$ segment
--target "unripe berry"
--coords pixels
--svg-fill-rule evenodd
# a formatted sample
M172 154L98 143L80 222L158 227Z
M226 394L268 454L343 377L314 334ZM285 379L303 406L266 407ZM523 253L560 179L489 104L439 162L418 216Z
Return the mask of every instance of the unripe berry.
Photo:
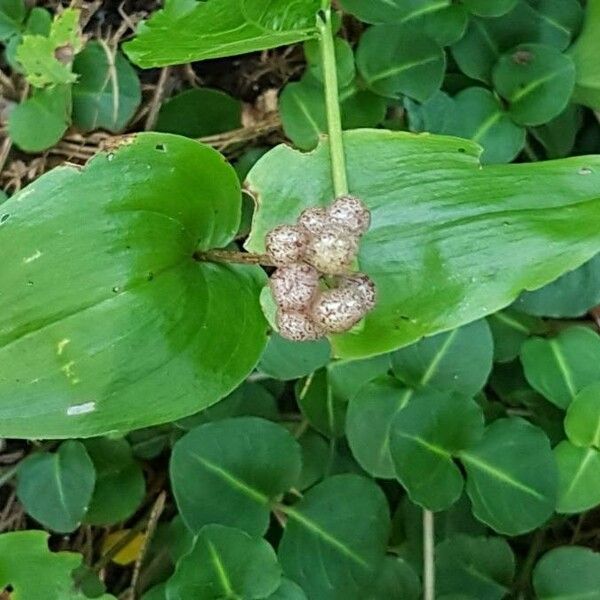
M354 273L343 279L342 287L346 288L350 288L357 291L363 299L366 311L369 311L373 309L376 303L376 288L374 283L366 274L360 273Z
M328 218L328 213L326 209L321 207L312 207L304 210L300 215L298 219L298 225L305 229L308 232L313 235L322 233L329 227Z
M329 221L335 227L350 233L360 235L366 232L370 225L370 212L363 202L357 198L352 196L341 196L335 200L328 211Z
M278 266L290 264L301 260L307 246L308 240L307 233L298 227L289 225L282 225L273 229L267 234L265 242L267 254L274 264Z
M324 330L328 333L343 333L351 328L363 318L366 313L365 305L362 296L355 290L351 288L338 288L323 292L313 305L311 316L316 325Z
M270 281L270 285L273 297L277 305L284 310L297 310L301 311L307 309L315 298L318 287L319 279L319 275L316 269L305 263L296 263L278 268L271 277Z
M294 311L287 311L279 310L277 316L277 324L280 336L293 341L308 341L315 340L323 336L322 330L316 325L315 325L307 314Z
M312 236L309 242L305 255L305 260L310 264L323 273L335 275L346 273L350 268L358 250L358 244L357 239L353 236L348 236L338 232L329 231L321 234Z

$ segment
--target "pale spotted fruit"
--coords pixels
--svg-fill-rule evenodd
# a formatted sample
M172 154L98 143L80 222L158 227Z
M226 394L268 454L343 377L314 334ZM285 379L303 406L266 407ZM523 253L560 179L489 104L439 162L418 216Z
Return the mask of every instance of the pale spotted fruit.
M346 273L350 268L358 250L358 242L357 238L351 235L347 235L337 232L328 231L320 234L311 236L305 255L305 260L321 272L326 274L337 275Z
M344 287L333 289L323 292L313 305L311 313L312 321L319 327L328 333L342 333L349 330L363 318L367 312L364 301L360 293L355 289L351 287Z
M342 287L355 289L359 293L360 293L363 299L366 311L369 311L373 309L376 303L376 288L374 283L366 274L360 273L353 273L343 279Z
M370 212L361 200L353 196L341 196L335 200L328 210L328 218L332 226L352 234L361 235L367 231L370 225L371 217Z
M299 226L303 228L309 233L315 235L323 233L329 226L327 209L320 207L312 207L304 210L300 215L297 222Z
M280 336L292 341L309 341L318 339L323 336L324 332L316 325L306 313L295 311L289 311L279 310L277 316L277 324Z
M296 262L302 259L307 247L308 241L308 237L306 233L302 228L290 225L282 225L275 228L268 233L266 237L265 243L267 255L276 266L281 266Z
M277 305L284 310L296 310L300 311L308 309L315 297L318 289L319 279L319 274L316 269L305 263L295 263L293 264L284 266L277 269L270 278L270 285L273 297Z

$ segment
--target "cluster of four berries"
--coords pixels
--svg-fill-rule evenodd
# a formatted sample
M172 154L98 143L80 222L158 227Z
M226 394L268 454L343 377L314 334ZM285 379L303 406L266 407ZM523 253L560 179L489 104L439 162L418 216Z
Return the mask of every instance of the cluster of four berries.
M302 212L295 225L282 225L271 230L266 237L266 249L269 259L278 267L271 277L270 286L277 308L277 326L282 337L296 341L314 340L331 333L343 333L358 323L375 305L375 285L365 274L350 271L357 255L360 238L370 226L370 212L360 200L352 196L338 197L328 208L312 207ZM325 276L329 284L333 283L334 287L325 287Z

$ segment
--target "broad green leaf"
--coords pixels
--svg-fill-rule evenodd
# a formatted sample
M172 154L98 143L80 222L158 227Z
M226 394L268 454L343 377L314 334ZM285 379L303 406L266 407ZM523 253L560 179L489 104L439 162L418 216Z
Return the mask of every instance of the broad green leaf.
M123 130L133 116L141 101L141 88L139 79L134 69L120 51L112 49L103 41L94 41L87 44L84 50L76 56L73 65L73 71L79 77L73 88L73 120L76 127L85 132L100 128L115 133Z
M448 538L436 546L436 590L438 595L462 594L471 599L502 600L510 592L512 581L515 574L515 558L509 545L505 539L498 537L472 537L465 535L456 535Z
M483 388L492 369L493 343L490 328L485 320L480 320L460 328L425 339L392 354L392 368L395 376L411 387L428 387L444 392L458 392L466 396L472 396Z
M297 584L290 580L282 577L281 584L274 593L268 596L267 600L308 600L302 589Z
M268 421L253 417L241 417L202 425L188 433L175 444L170 465L170 477L179 510L188 528L197 533L206 525L213 523L235 527L254 535L264 535L269 523L271 501L279 495L287 491L297 483L301 467L300 448L292 436L282 427Z
M598 41L600 34L600 0L588 0L582 33L569 51L569 54L573 60L576 70L576 86L573 101L586 105L595 110L600 110L600 70L598 66L597 55Z
M242 416L253 416L275 421L278 420L278 410L276 400L271 392L264 387L257 383L246 381L223 400L196 414L176 422L177 427L188 431L204 423Z
M372 226L360 243L359 266L375 280L378 292L378 306L366 317L360 330L331 338L335 355L346 358L362 358L403 347L425 336L453 329L510 305L523 289L536 289L588 260L600 251L600 158L587 157L519 165L479 166L479 147L467 141L433 135L423 136L401 132L364 130L344 133L350 190L364 200L372 212ZM280 145L261 158L247 177L247 187L260 202L246 246L251 251L263 252L265 234L277 224L294 222L305 207L328 204L333 196L328 147L325 141L313 152L306 155ZM485 238L485 253L480 249ZM275 176L285 171L285 178Z
M503 163L510 162L520 153L525 145L526 130L513 122L497 97L488 90L476 86L462 91L454 97L455 106L453 114L454 118L448 124L443 133L469 139L481 145L484 150L481 156L481 163L486 164Z
M405 107L408 113L410 131L416 132L445 133L446 130L456 117L456 105L453 99L446 92L438 91L423 103L418 103L407 98L404 99Z
M438 44L410 26L400 27L396 25L380 25L372 27L361 36L356 57L357 67L367 86L375 92L385 97L398 98L402 95L406 95L419 101L423 102L440 88L445 68L445 54Z
M60 533L67 533L75 530L80 524L85 514L91 499L96 477L94 466L83 444L77 441L70 440L65 442L53 453L45 452L32 454L20 464L18 473L17 496L28 514L47 528Z
M31 9L27 18L25 33L36 34L47 36L49 35L52 27L52 14L47 9L39 7L35 7Z
M80 51L83 45L79 29L79 10L68 8L57 15L51 25L48 35L30 34L24 35L21 43L16 52L16 57L23 69L29 83L34 86L40 88L52 85L62 85L72 83L76 80L76 76L72 71L72 63L74 55ZM64 52L64 58L60 55Z
M145 480L141 467L133 456L131 446L123 439L97 438L86 441L86 448L93 462L97 474L95 487L91 502L84 521L93 525L111 525L127 519L138 509L144 498L146 490Z
M541 14L544 21L544 27L542 30L542 35L539 40L542 43L553 45L561 50L566 50L571 43L573 38L579 33L583 20L584 12L579 0L529 0L535 9Z
M520 296L514 304L515 309L531 315L558 318L583 316L589 310L600 303L600 253L579 268L565 274L556 280L538 290L531 292L526 292Z
M315 429L328 437L337 438L344 435L344 424L348 398L337 396L330 384L326 369L321 369L310 376L304 381L298 383L296 387L296 398L302 414Z
M537 564L533 573L533 585L536 593L536 597L540 600L556 600L560 598L567 600L595 600L599 597L600 583L600 555L588 548L573 546L563 546L552 550L546 553Z
M302 455L302 471L297 485L298 489L302 491L311 487L325 476L330 465L331 457L331 450L330 445L323 436L312 429L307 429L298 440L301 447Z
M565 431L570 441L575 445L583 447L594 447L600 451L600 377L597 382L585 388L577 394L568 408L565 419Z
M526 0L518 0L513 9L500 17L492 18L472 17L465 34L452 48L452 53L461 70L470 77L487 83L491 83L492 70L501 55L519 44L528 43L545 43L555 46L560 50L564 50L566 46L564 38L554 39L557 27L537 11ZM490 6L497 4L496 0L482 0L488 2Z
M461 451L477 443L483 435L483 413L476 402L458 394L445 392L428 395L413 395L404 408L397 413L391 426L390 437L390 448L396 476L406 489L412 502L432 511L446 510L461 497L463 486L463 477L453 458Z
M547 123L529 130L532 135L542 144L546 151L547 157L551 159L562 158L569 155L572 151L576 141L576 137L583 123L583 110L581 106L571 103L567 107L562 113Z
M395 474L390 448L390 431L396 415L403 409L415 393L413 389L406 387L393 377L380 377L368 383L350 400L346 418L346 433L350 447L354 456L363 469L375 477L391 479ZM428 399L436 394L427 390L416 392Z
M419 17L415 22L411 22L411 25L422 29L425 34L443 47L456 43L465 33L469 20L469 14L464 5L460 4L453 4L444 6L438 10L426 13ZM443 5L438 1L438 6Z
M559 477L557 512L567 514L584 512L600 504L600 452L594 448L585 448L575 445L568 441L563 441L554 448L554 453L558 467Z
M246 53L300 42L316 36L316 13L321 8L322 0L296 0L292 3L286 0L210 0L182 13L164 9L157 12L139 28L136 38L124 45L125 52L134 63L144 68L183 63Z
M8 128L9 134L14 143L21 149L27 152L39 152L52 146L60 140L70 124L72 103L70 86L54 86L56 87L40 90L34 90L32 96L13 108L9 115Z
M476 15L486 17L498 17L510 11L514 7L518 0L463 0L463 3L470 12Z
M182 135L189 137L201 137L226 132L241 127L241 103L224 92L208 88L195 88L183 92L167 100L161 107L159 112L155 130Z
M451 0L370 0L366 2L363 0L341 0L342 8L366 23L400 23L414 20L424 15L435 13L449 6Z
M262 269L245 266L227 266L194 260L194 251L225 246L236 233L240 214L240 189L235 173L217 152L194 141L165 134L137 134L112 151L98 155L82 171L68 166L50 172L3 204L0 216L0 279L6 292L0 298L0 435L37 438L88 437L117 430L125 431L175 420L215 403L235 388L252 371L264 348L267 327L257 298L266 278Z
M372 585L372 588L366 593L365 600L388 600L394 598L405 600L418 600L421 596L421 583L418 576L410 565L400 558L390 556L386 556L384 560L381 568Z
M509 104L508 113L517 124L535 126L548 122L563 112L570 100L575 86L575 65L569 56L565 55L551 46L539 44L521 44L501 57L493 71L493 81L495 89Z
M380 355L369 359L349 361L350 360L338 360L330 362L327 367L329 384L331 385L334 395L348 401L356 395L363 385L379 376L387 374L390 368L390 355Z
M327 479L310 490L298 504L286 508L287 522L279 547L278 554L285 575L299 584L309 598L317 598L321 600L363 600L384 559L386 544L389 532L389 518L387 502L380 488L372 481L356 475L337 475Z
M475 516L498 532L507 535L518 535L539 527L552 513L555 507L557 488L557 469L548 438L541 430L520 418L499 419L485 429L482 440L471 448L460 453L460 458L467 472L467 491L472 503Z
M69 552L51 552L48 548L49 535L45 532L32 530L0 534L0 591L10 585L14 591L10 596L16 600L43 600L47 599L74 600L85 600L86 596L75 590L72 573L81 563L82 559L81 555ZM115 600L114 596L106 594L97 600Z
M246 599L255 599L267 597L278 588L281 582L281 570L272 547L263 539L251 536L240 530L215 524L211 524L204 527L197 536L192 550L178 561L174 575L168 581L166 591L167 600L213 600L217 598Z
M559 408L566 409L578 393L589 384L600 381L600 337L593 331L583 327L570 327L552 339L532 338L522 346L521 357L526 377L531 386Z
M488 323L492 332L494 343L494 361L502 363L513 361L518 357L523 343L533 334L542 334L546 332L546 327L544 323L541 319L514 311L509 309L495 313L488 318Z
M292 342L283 338L274 332L270 338L258 367L261 372L276 379L285 381L303 377L324 366L330 361L331 349L327 340L320 340L312 342Z
M26 6L23 0L0 0L0 41L5 42L10 38L20 33L27 14Z
M336 37L334 41L335 58L339 89L342 89L350 85L354 80L356 73L353 50L349 42L344 39ZM319 42L318 40L310 40L304 44L304 52L307 62L307 71L315 80L315 82L324 83L324 76L322 66L322 60Z

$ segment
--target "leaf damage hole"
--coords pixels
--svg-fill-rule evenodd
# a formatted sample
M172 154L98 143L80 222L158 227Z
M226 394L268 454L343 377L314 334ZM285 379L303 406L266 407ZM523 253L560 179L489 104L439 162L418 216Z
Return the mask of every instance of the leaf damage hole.
M579 174L582 175L589 175L593 173L593 171L591 168L587 167L583 167L579 169Z
M155 150L159 151L160 152L166 152L166 145L161 143L155 146Z
M10 214L6 213L0 217L0 224L4 224L10 217Z

